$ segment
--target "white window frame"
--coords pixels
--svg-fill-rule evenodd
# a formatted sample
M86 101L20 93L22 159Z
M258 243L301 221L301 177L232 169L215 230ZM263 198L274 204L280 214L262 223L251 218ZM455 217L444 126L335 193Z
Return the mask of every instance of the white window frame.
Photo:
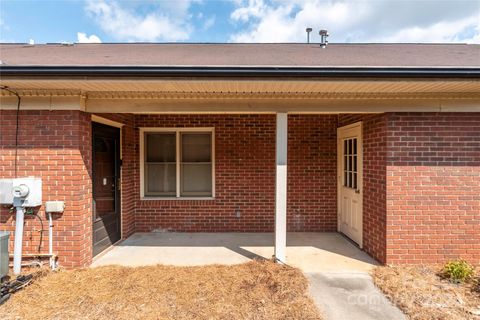
M198 127L178 128L174 127L170 128L146 127L139 128L140 140L140 196L141 200L196 200L215 199L215 130L211 127ZM180 148L181 150L180 141L180 134L185 132L190 133L211 132L211 151L212 173L212 195L207 197L203 196L196 197L188 196L190 197L180 196ZM145 133L154 133L157 132L170 132L176 134L176 197L146 196L145 195Z

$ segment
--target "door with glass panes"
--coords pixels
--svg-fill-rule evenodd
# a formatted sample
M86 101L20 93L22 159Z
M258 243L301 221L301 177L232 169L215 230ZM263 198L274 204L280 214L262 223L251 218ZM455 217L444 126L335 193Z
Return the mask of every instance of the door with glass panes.
M344 127L338 128L337 133L338 153L338 230L352 240L362 247L362 228L363 224L362 205L363 199L362 185L363 165L362 142L362 123L358 122Z

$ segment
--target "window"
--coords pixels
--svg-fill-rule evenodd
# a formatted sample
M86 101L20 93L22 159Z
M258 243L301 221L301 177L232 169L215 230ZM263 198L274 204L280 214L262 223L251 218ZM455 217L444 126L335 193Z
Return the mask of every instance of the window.
M343 184L346 187L350 188L357 189L357 177L358 173L357 166L358 155L357 150L357 138L345 139L343 142L343 170L344 174L343 179L344 179Z
M171 129L141 129L142 163L142 197L164 197L168 198L214 197L214 176L213 129L205 128L185 129L187 128Z

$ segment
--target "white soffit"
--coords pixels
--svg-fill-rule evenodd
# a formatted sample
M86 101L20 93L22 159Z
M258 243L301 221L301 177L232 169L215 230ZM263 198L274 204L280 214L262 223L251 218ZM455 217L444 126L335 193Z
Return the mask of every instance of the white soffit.
M86 93L92 92L148 92L183 93L340 93L344 92L357 93L418 93L427 92L460 93L465 92L476 93L480 92L480 81L475 79L463 80L446 80L442 79L420 80L359 80L355 81L347 80L320 80L316 81L292 80L279 81L267 80L160 80L143 79L123 80L67 80L49 79L41 80L19 79L1 79L0 84L18 90L65 90L69 91L76 90Z

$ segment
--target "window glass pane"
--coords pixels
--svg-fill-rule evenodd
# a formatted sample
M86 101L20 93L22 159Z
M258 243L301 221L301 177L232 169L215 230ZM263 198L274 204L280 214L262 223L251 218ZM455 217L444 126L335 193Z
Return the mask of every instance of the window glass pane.
M176 137L175 133L146 133L146 162L175 162L175 158L176 150L175 146L176 144Z
M344 156L344 170L348 170L347 164L348 162L348 156Z
M353 184L352 181L352 172L349 172L348 175L348 187L349 187L351 188Z
M182 195L211 195L212 191L212 164L182 164L181 168L182 184Z
M353 171L357 172L357 156L354 156L353 159Z
M353 176L353 188L357 189L357 173L354 173Z
M349 139L348 142L348 154L352 154L352 139Z
M344 186L348 186L347 178L348 176L348 172L346 171L344 171Z
M145 167L146 193L148 195L161 195L176 196L176 167L175 163L171 164L151 164L147 163Z
M350 156L348 158L348 170L351 171L352 171L353 166L352 162L353 158L354 157Z
M211 162L211 133L182 133L181 137L182 139L182 162Z
M182 196L212 196L212 173L213 169L212 158L212 132L150 132L145 134L145 178L144 187L146 196L167 196L171 197ZM180 142L179 146L176 145L177 139L177 134L179 134ZM180 150L180 159L176 157L178 147ZM180 194L177 194L177 187L180 183ZM176 181L177 175L179 175L180 180ZM177 173L177 166L181 170Z
M353 139L353 154L355 154L356 156L357 152L357 139L355 139L357 138Z

